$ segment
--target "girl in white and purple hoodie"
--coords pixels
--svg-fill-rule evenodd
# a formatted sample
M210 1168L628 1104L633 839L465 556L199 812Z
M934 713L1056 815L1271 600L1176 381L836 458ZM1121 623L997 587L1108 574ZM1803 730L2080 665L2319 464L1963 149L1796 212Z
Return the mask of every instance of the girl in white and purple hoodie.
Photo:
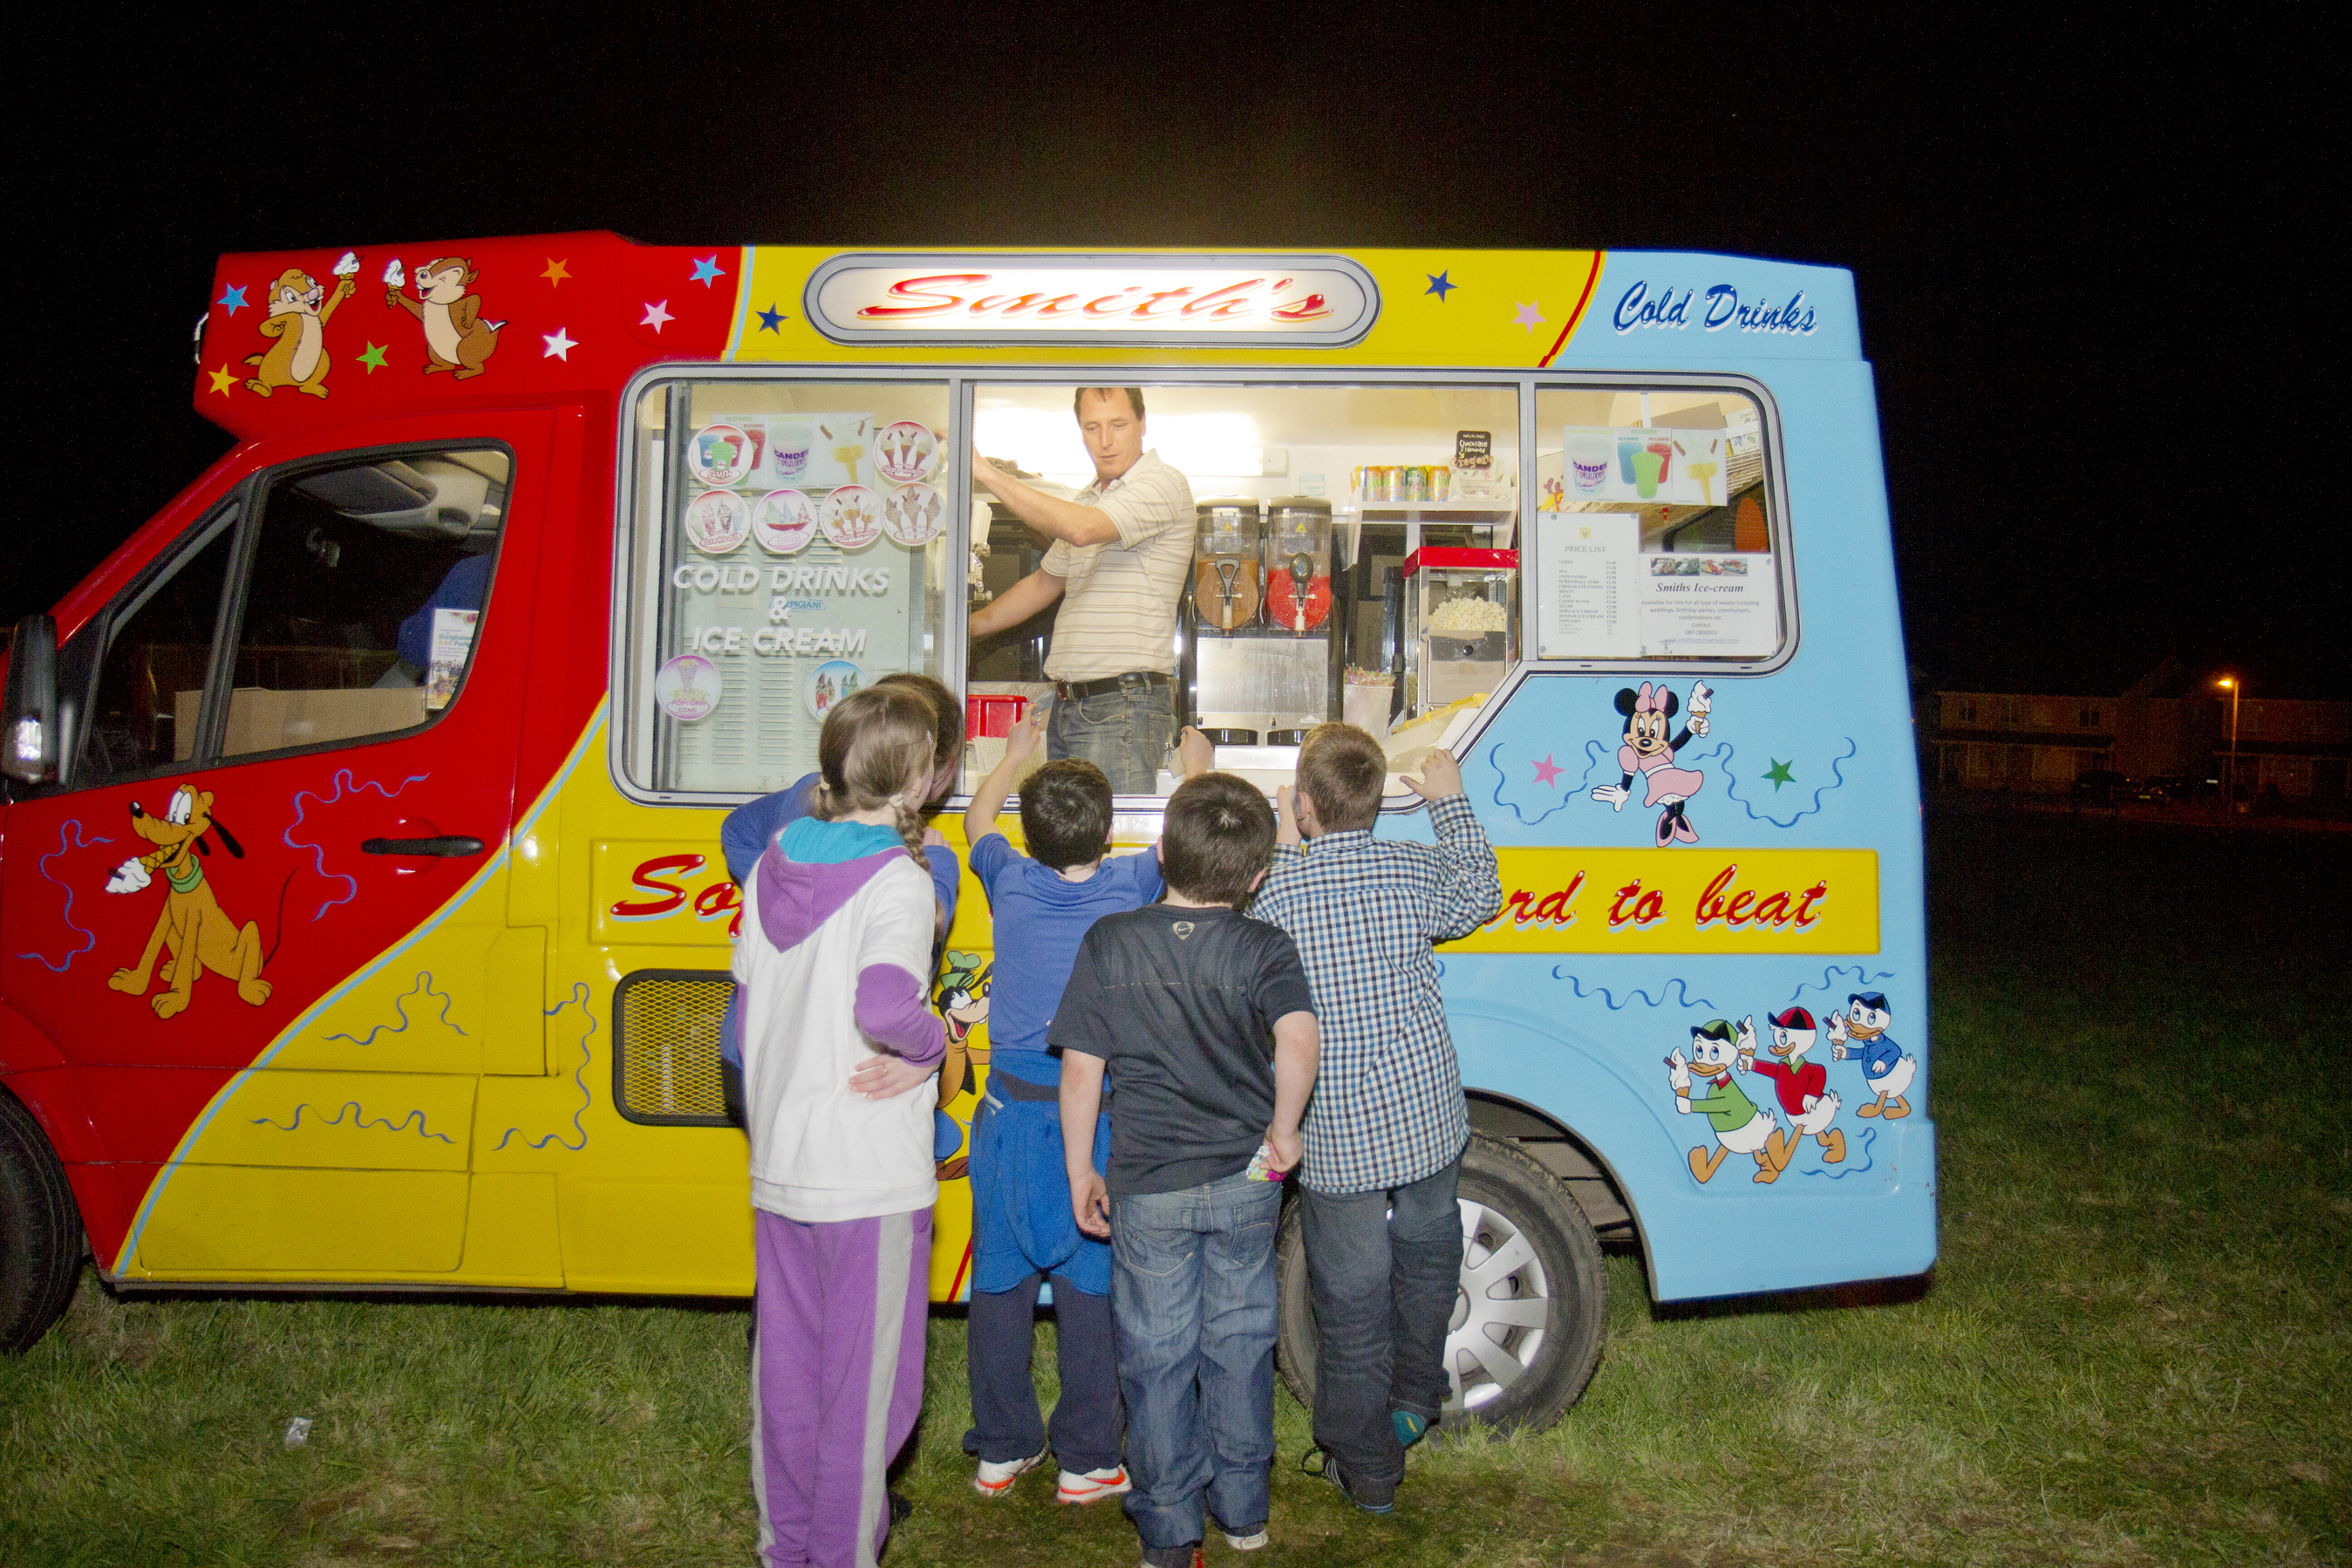
M745 1002L742 1037L756 1268L751 1465L763 1559L782 1567L874 1564L891 1525L884 1470L914 1427L922 1390L934 1174L932 1115L945 1034L925 1001L936 910L919 812L933 775L934 715L921 698L900 688L867 687L835 705L821 731L815 813L782 829L761 854L732 965Z

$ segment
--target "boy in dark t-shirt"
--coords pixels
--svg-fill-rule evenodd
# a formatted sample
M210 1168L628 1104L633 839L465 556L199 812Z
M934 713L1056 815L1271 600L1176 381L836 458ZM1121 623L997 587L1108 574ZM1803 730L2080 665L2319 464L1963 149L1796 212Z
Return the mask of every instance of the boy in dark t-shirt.
M1273 1243L1282 1199L1279 1180L1302 1156L1298 1124L1315 1079L1318 1042L1305 966L1286 932L1236 912L1272 861L1275 814L1255 787L1227 773L1188 779L1169 800L1160 855L1168 891L1160 903L1098 921L1083 940L1048 1037L1062 1056L1060 1113L1074 1213L1083 1231L1110 1239L1119 1384L1128 1406L1127 1459L1133 1487L1125 1500L1153 1568L1194 1564L1211 1515L1237 1550L1266 1543L1276 1297ZM1107 1064L1118 1089L1107 1176L1093 1164L1097 1113ZM1253 1166L1263 1146L1267 1174Z

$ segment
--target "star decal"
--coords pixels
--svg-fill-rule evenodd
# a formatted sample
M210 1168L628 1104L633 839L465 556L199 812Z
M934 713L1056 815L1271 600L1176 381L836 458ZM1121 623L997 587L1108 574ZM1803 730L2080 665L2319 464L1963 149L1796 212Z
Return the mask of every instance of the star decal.
M545 347L542 357L554 357L564 360L568 364L568 353L571 349L579 345L577 341L569 338L564 328L560 326L555 333L542 335Z
M1520 325L1531 334L1534 325L1546 323L1547 319L1538 314L1538 302L1529 302L1519 306L1513 323Z
M1434 294L1444 303L1449 291L1461 286L1449 280L1450 268L1434 275L1425 275L1429 279L1429 287L1424 289L1424 294Z
M726 276L725 271L717 266L716 252L709 257L695 260L689 281L701 282L708 289L717 278Z
M550 281L551 288L560 286L561 281L571 279L565 259L549 258L547 269L538 276Z
M1548 787L1554 785L1563 771L1555 762L1550 753L1543 761L1535 764L1536 776L1538 783Z
M375 369L385 368L385 353L388 345L378 345L369 342L366 351L360 357L360 363L367 366L371 376Z
M215 303L226 308L231 318L239 310L247 307L247 289L241 286L227 286L222 298Z
M674 315L667 310L667 299L660 301L646 302L645 314L639 324L652 327L657 334L667 322L675 319Z
M226 396L238 379L228 368L225 361L221 369L205 373L212 381L211 391Z
M772 305L758 312L761 324L760 330L772 331L780 331L780 322L784 318L780 310Z
M1795 782L1790 768L1790 763L1775 759L1771 768L1765 773L1764 777L1773 783L1777 793L1782 785Z

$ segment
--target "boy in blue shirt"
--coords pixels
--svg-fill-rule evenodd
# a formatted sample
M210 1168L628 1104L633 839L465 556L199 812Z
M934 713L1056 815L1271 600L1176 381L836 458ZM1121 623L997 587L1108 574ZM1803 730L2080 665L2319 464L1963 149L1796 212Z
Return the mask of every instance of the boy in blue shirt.
M963 1445L979 1460L973 1486L984 1496L1007 1495L1018 1476L1043 1463L1049 1447L1060 1464L1057 1500L1082 1504L1130 1489L1124 1465L1107 1243L1080 1235L1071 1206L1058 1113L1060 1060L1047 1052L1047 1035L1082 938L1097 919L1155 902L1163 889L1157 852L1108 858L1114 797L1108 776L1093 763L1070 757L1047 763L1022 784L1020 815L1028 854L1014 850L994 823L1019 770L1044 737L1044 714L1034 710L1008 736L1004 758L978 786L964 818L971 868L989 896L994 918L995 964L988 1019L991 1075L971 1128L972 1253L968 1360L974 1425ZM1030 1375L1034 1314L1040 1286L1053 1284L1062 1392L1047 1435ZM1181 750L1187 773L1207 771L1213 752L1205 738L1188 729ZM1097 1162L1108 1159L1108 1109L1097 1133Z

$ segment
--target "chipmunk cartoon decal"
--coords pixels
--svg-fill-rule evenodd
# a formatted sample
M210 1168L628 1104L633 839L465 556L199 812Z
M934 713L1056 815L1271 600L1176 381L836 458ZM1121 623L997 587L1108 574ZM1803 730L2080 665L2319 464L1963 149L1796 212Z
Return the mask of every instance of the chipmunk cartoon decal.
M288 386L322 399L330 395L324 382L331 362L324 343L324 328L341 302L355 290L352 276L360 265L355 254L346 253L335 268L338 279L331 293L300 268L289 268L266 288L267 313L257 330L275 343L264 353L247 356L246 363L257 367L256 375L244 382L249 391L268 398L276 388Z
M1696 843L1698 836L1685 816L1686 802L1704 786L1705 774L1676 765L1675 753L1694 737L1708 733L1712 690L1703 682L1693 683L1687 726L1669 740L1668 731L1681 703L1664 685L1643 682L1639 689L1622 689L1615 695L1615 709L1626 721L1618 756L1622 776L1617 784L1594 786L1590 796L1622 812L1637 775L1645 781L1644 805L1663 806L1654 832L1655 846L1662 848L1676 841Z
M402 262L395 257L384 270L386 309L395 306L407 310L422 325L426 349L425 374L446 371L461 381L481 374L498 345L498 334L505 322L480 320L480 295L466 292L479 274L467 258L445 256L417 269L414 279L415 298L403 292Z
M269 998L273 985L258 976L266 960L257 922L247 921L240 929L221 908L196 855L210 853L204 836L215 832L233 858L243 858L242 846L213 817L214 793L183 785L174 790L163 816L152 816L135 800L129 805L135 834L158 847L151 854L124 860L109 878L106 893L127 896L143 890L159 869L169 883L161 913L137 964L117 969L107 982L111 988L135 995L145 995L160 952L169 952L163 972L169 987L150 1003L158 1018L170 1018L187 1008L199 972L207 968L235 982L238 997L257 1007Z

